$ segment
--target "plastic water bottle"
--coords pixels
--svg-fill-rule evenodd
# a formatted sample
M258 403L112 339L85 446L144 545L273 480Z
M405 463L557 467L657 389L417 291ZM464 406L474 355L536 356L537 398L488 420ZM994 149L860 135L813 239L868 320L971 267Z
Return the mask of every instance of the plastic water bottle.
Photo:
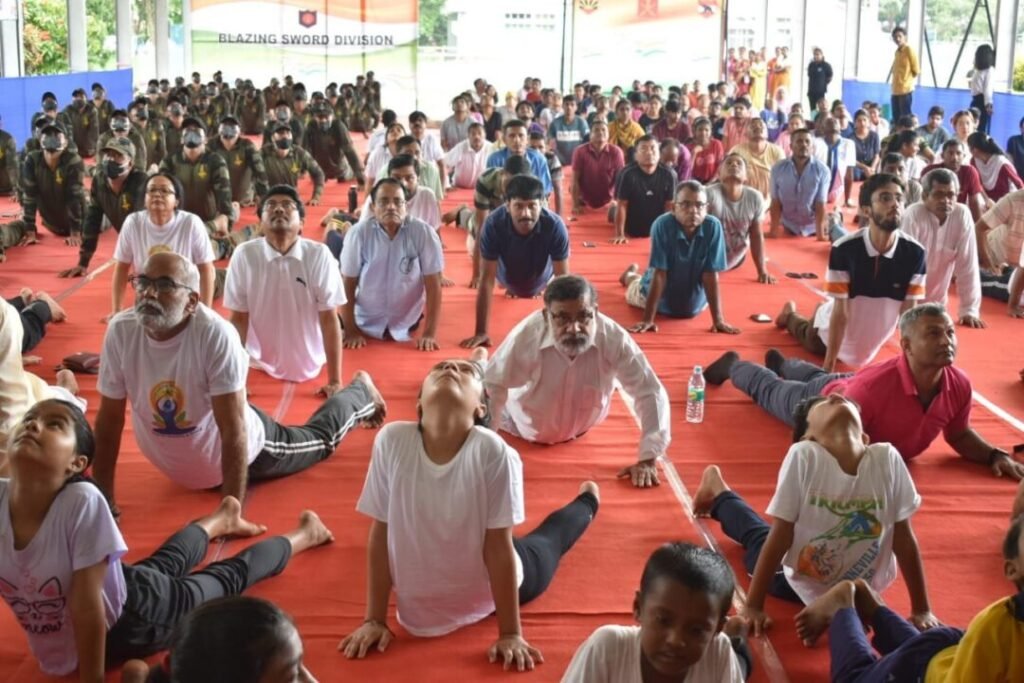
M696 365L688 385L688 395L686 415L687 422L692 423L702 423L704 414L705 386L706 386L701 365Z

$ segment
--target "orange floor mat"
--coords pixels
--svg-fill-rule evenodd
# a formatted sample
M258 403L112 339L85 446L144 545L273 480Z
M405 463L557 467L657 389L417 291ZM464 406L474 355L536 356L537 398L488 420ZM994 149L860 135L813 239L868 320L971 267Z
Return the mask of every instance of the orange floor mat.
M350 663L335 650L339 639L362 621L364 605L366 519L353 510L364 479L374 432L359 430L349 435L331 459L297 476L252 487L246 516L269 525L271 534L289 529L304 506L316 509L337 536L334 545L297 557L285 573L254 588L251 593L273 599L296 618L305 641L308 665L321 681L406 681L414 669L416 681L496 680L506 676L484 656L497 628L492 618L441 639L415 639L401 632L388 654ZM544 652L546 661L529 679L558 682L576 646L602 623L631 623L631 604L645 558L659 543L677 538L699 542L700 534L669 486L641 492L614 477L618 468L634 459L638 434L635 423L619 400L608 420L575 443L547 448L511 441L523 456L527 507L526 531L573 496L581 479L594 478L602 485L602 509L590 530L565 559L547 594L522 610L525 635ZM691 492L706 464L719 463L728 482L760 511L766 507L788 442L788 432L730 386L709 390L704 424L685 423L685 385L694 364L707 364L728 347L756 360L770 347L803 356L784 332L749 321L751 313L774 314L787 298L808 309L820 298L805 282L783 278L783 272L812 270L823 277L828 246L794 238L768 242L769 270L780 279L776 286L757 285L750 263L722 276L725 317L743 330L737 338L710 333L707 313L692 321L660 321L660 332L637 337L672 398L674 433L669 455ZM1006 592L998 552L1013 491L1012 485L960 460L940 441L910 467L925 502L913 521L924 556L934 611L948 623L964 626L979 609ZM457 342L472 333L474 292L466 288L470 270L461 231L443 228L447 274L458 284L444 290L439 353L418 353L411 345L371 341L366 348L344 353L344 376L362 368L373 374L389 403L389 419L414 419L416 393L426 370L440 358L464 355ZM169 482L142 458L129 433L125 435L118 475L118 495L130 560L142 557L178 526L217 505L217 494L184 491ZM959 365L969 372L979 392L1018 419L1024 416L1024 387L1016 376L1022 364L1016 322L1007 318L1001 305L986 301L983 312L990 329L962 331ZM613 247L603 212L589 212L571 225L571 269L592 278L599 291L601 310L626 325L639 320L640 312L627 306L617 276L631 262L646 263L648 246L644 239ZM99 349L104 329L98 319L109 310L109 268L64 298L70 321L52 327L36 353L44 358L38 374L52 380L54 365L68 352ZM754 680L825 681L829 668L826 642L809 651L798 643L790 621L797 609L769 598L768 609L777 622L769 637L786 673L770 676L764 658L758 658ZM70 285L52 274L74 262L76 252L50 236L39 246L11 250L0 272L3 294L11 297L22 284L59 293ZM289 422L301 422L316 406L316 380L297 385L281 384L253 371L248 382L254 403ZM31 683L43 680L8 609L0 609L0 679ZM540 302L495 298L491 337L497 341ZM1005 447L1024 438L1004 420L977 404L973 424L985 437ZM739 550L711 523L707 525L747 587ZM327 184L325 205L344 206L348 184ZM907 611L906 591L900 582L884 596L898 609ZM305 234L318 239L320 208L310 207ZM103 235L94 268L112 253L114 235ZM244 546L243 541L212 546L210 557L225 556ZM464 189L446 198L445 209L472 199ZM95 411L95 379L85 378L82 387ZM891 343L882 356L897 352Z

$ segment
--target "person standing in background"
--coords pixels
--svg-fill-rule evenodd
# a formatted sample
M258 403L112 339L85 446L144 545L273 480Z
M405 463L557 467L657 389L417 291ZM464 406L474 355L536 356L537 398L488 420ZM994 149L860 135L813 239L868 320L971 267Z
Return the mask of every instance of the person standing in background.
M829 85L833 77L833 71L831 65L825 61L823 51L819 48L813 48L813 58L807 67L808 81L808 89L807 93L810 106L809 111L813 112L816 108L819 100L825 97Z
M901 116L912 114L912 98L916 79L920 72L918 59L914 51L907 43L907 35L905 29L901 27L895 27L891 34L894 42L897 46L891 70L891 121L898 121Z
M980 112L980 118L977 130L988 135L993 111L993 92L992 71L995 61L994 48L989 44L982 44L977 48L974 59L974 67L968 74L970 91L972 96L970 107L975 108Z

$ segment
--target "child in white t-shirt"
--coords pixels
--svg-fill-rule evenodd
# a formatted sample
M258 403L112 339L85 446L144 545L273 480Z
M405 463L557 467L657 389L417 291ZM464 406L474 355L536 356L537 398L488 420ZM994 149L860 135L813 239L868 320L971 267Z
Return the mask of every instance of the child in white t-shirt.
M513 539L512 527L524 520L522 471L519 455L488 427L490 415L480 362L451 359L434 366L422 385L419 402L420 423L398 422L387 425L375 440L370 466L357 509L373 519L368 542L369 572L366 619L339 647L348 658L363 658L372 646L383 653L395 636L387 624L388 600L393 587L397 596L397 620L412 636L437 637L496 614L499 636L488 652L491 662L501 660L506 668L531 669L543 657L523 638L518 607L539 596L548 586L562 557L586 530L598 509L598 486L585 481L574 501L550 515L528 536Z
M133 565L121 564L127 549L108 504L97 486L81 474L91 463L96 441L84 414L72 403L51 399L33 405L12 432L9 451L10 479L0 479L0 595L10 606L27 635L31 651L46 674L65 677L78 669L82 681L102 681L106 662L145 657L167 647L174 624L195 606L215 598L239 593L258 581L282 571L292 555L331 540L331 535L312 511L303 513L300 526L288 534L253 544L230 560L214 563L193 574L188 573L205 558L210 540L224 536L256 536L266 529L243 520L239 500L227 496L215 512L190 524L166 541L155 554Z
M909 520L921 502L900 453L888 443L869 444L855 403L838 394L804 400L795 411L794 441L780 469L776 491L767 511L774 519L770 527L726 485L717 466L707 467L694 498L694 511L720 521L725 534L745 547L745 564L752 577L744 613L757 636L772 625L763 605L767 595L807 605L840 581L863 579L880 593L896 579L896 562L904 572L912 607L912 621L921 629L939 625L930 609L921 557ZM812 629L798 614L797 633L807 646L813 644L827 624Z
M741 635L733 642L724 632L736 582L728 562L714 551L681 542L664 544L651 555L645 566L633 606L634 617L640 626L605 625L599 628L578 648L562 679L562 683L649 683L654 680L672 680L681 683L742 683L751 662ZM734 646L741 652L742 664L732 650Z

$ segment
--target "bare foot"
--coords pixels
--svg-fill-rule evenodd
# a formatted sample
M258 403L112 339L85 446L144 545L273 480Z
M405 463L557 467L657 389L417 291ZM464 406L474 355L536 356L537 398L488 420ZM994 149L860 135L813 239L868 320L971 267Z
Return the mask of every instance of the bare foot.
M881 598L874 590L869 583L862 579L858 579L854 581L855 589L855 606L859 617L865 622L869 624L873 621L874 615L878 608L886 605Z
M22 362L23 366L37 365L42 363L42 357L34 355L22 355Z
M451 279L447 277L442 272L441 277L441 287L451 287L455 286L455 282Z
M588 480L583 482L580 486L578 493L582 494L587 492L591 493L600 503L600 490L598 485L596 482Z
M834 615L841 609L855 607L855 586L853 582L846 580L838 583L821 596L808 605L796 615L795 619L798 635L805 646L812 647L830 624Z
M194 522L204 529L211 540L225 536L244 537L251 537L259 535L266 531L266 526L249 522L242 517L242 507L238 499L232 496L226 496L215 512Z
M334 540L333 534L324 524L316 513L311 510L306 510L299 515L299 527L283 536L291 543L293 555L330 542Z
M486 363L488 359L488 350L484 347L476 347L472 352L470 356L470 360L474 362L481 363Z
M145 683L149 674L149 666L145 661L139 660L130 660L124 664L121 670L121 683Z
M724 479L718 466L712 464L704 470L700 483L693 497L693 511L696 516L708 516L714 501L720 494L730 490Z
M79 385L72 371L67 369L62 369L57 371L56 376L57 385L65 389L75 396L79 395Z
M1018 487L1018 489L1013 502L1011 514L1011 520L1013 520L1024 513L1024 481L1021 481Z
M35 293L34 300L41 301L47 304L50 311L53 322L64 322L67 318L65 310L60 306L56 300L47 293L42 291Z
M787 325L789 317L797 311L797 307L795 302L790 300L785 303L775 320L775 325L781 329L785 329Z
M26 305L33 301L33 291L29 288L25 287L18 292L20 297Z
M639 265L635 263L631 263L621 275L619 279L620 284L624 287L627 287L639 270Z
M374 383L370 375L366 371L360 370L355 373L352 382L358 381L364 384L370 394L376 409L372 415L362 420L363 425L370 428L376 428L382 425L386 416L387 409L386 404L382 395Z

